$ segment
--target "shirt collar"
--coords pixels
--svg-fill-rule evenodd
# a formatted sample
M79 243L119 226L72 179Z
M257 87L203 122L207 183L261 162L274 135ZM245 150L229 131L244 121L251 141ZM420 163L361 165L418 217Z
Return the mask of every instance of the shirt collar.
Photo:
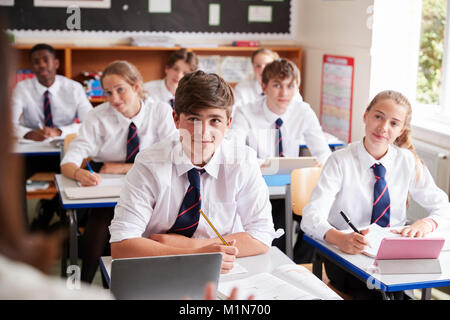
M165 101L169 102L169 100L174 98L174 95L167 89L166 84L166 80L165 78L161 81L160 85L161 91L163 95Z
M392 167L392 163L394 159L395 155L395 149L390 145L388 145L388 150L387 152L381 159L377 160L371 155L368 152L364 146L364 139L360 141L358 148L358 153L362 168L370 169L373 165L373 164L377 164L380 163L386 168L386 172L389 172Z
M193 168L201 169L205 169L206 173L217 179L218 177L218 173L220 168L220 164L223 163L222 146L219 146L216 150L213 156L207 164L202 168L193 165L188 155L183 150L181 141L178 140L175 145L173 149L172 156L172 163L174 163L178 177L184 174Z
M281 118L284 123L288 118L292 108L290 104L288 108L286 111L286 112L281 115L274 113L268 108L267 103L267 99L268 98L264 97L263 101L263 112L264 116L269 123L274 124L277 119L280 118Z
M132 121L136 126L139 131L140 126L143 122L145 118L146 110L146 105L145 101L141 100L140 99L141 104L141 108L138 114L133 117L134 118L129 118L125 117L125 116L110 105L111 109L115 112L114 113L120 122L129 125Z
M256 91L259 96L263 96L262 95L263 92L262 87L259 82L255 79L253 83L254 90Z
M57 76L56 74L54 83L49 87L47 87L41 84L36 77L33 78L35 82L35 87L39 95L43 95L47 90L53 95L57 94L58 91L60 86L60 80L58 74Z

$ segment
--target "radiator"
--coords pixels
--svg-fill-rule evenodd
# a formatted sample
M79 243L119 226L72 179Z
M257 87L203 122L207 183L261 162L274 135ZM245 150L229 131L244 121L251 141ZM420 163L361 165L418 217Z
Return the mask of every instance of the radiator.
M414 144L417 153L427 167L434 179L437 186L449 195L450 193L450 150L437 147L415 139ZM411 223L418 219L422 218L428 215L423 208L414 201L415 200L410 199L410 205L408 211L408 222Z

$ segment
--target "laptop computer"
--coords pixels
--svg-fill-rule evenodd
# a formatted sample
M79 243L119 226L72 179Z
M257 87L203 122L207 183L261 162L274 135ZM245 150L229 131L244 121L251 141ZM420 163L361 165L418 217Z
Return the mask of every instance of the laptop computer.
M222 256L220 253L207 253L201 254L162 256L135 258L116 259L111 262L111 290L115 297L120 300L176 300L188 298L193 299L203 299L205 285L209 282L214 282L217 288L221 268Z
M317 161L316 157L309 156L307 157L283 157L267 158L264 163L264 167L262 169L262 175L285 174L290 174L292 170L300 168L311 167L316 166Z
M379 274L438 274L442 272L439 257L445 241L445 238L384 238L381 242L377 255L375 259L375 264L378 268Z

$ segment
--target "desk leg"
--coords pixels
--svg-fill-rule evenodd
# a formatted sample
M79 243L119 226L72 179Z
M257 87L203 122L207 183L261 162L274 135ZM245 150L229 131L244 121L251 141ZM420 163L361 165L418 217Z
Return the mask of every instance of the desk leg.
M312 271L315 276L322 280L322 276L323 272L322 268L323 264L323 259L319 254L317 249L314 249L313 257L312 261L313 261Z
M431 289L433 288L424 288L423 287L422 292L421 300L431 300Z
M76 210L70 210L68 211L69 217L69 224L70 242L69 247L70 261L70 265L78 265L78 249L77 228L77 223Z
M289 183L287 186L286 184L285 199L285 231L286 251L286 255L291 259L293 259L293 244L292 246L293 238L293 226L292 228L293 223L291 193L291 187Z

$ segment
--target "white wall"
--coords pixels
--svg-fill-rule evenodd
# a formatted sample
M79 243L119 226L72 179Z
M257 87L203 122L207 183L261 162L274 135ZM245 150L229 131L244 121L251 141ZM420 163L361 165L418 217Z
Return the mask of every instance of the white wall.
M298 41L303 50L303 72L302 76L303 86L303 96L305 101L309 102L318 115L320 114L320 100L322 60L324 54L348 56L355 58L353 108L352 119L352 141L361 139L364 135L362 117L369 100L370 90L370 80L372 32L370 28L372 16L374 0L343 1L299 0Z

